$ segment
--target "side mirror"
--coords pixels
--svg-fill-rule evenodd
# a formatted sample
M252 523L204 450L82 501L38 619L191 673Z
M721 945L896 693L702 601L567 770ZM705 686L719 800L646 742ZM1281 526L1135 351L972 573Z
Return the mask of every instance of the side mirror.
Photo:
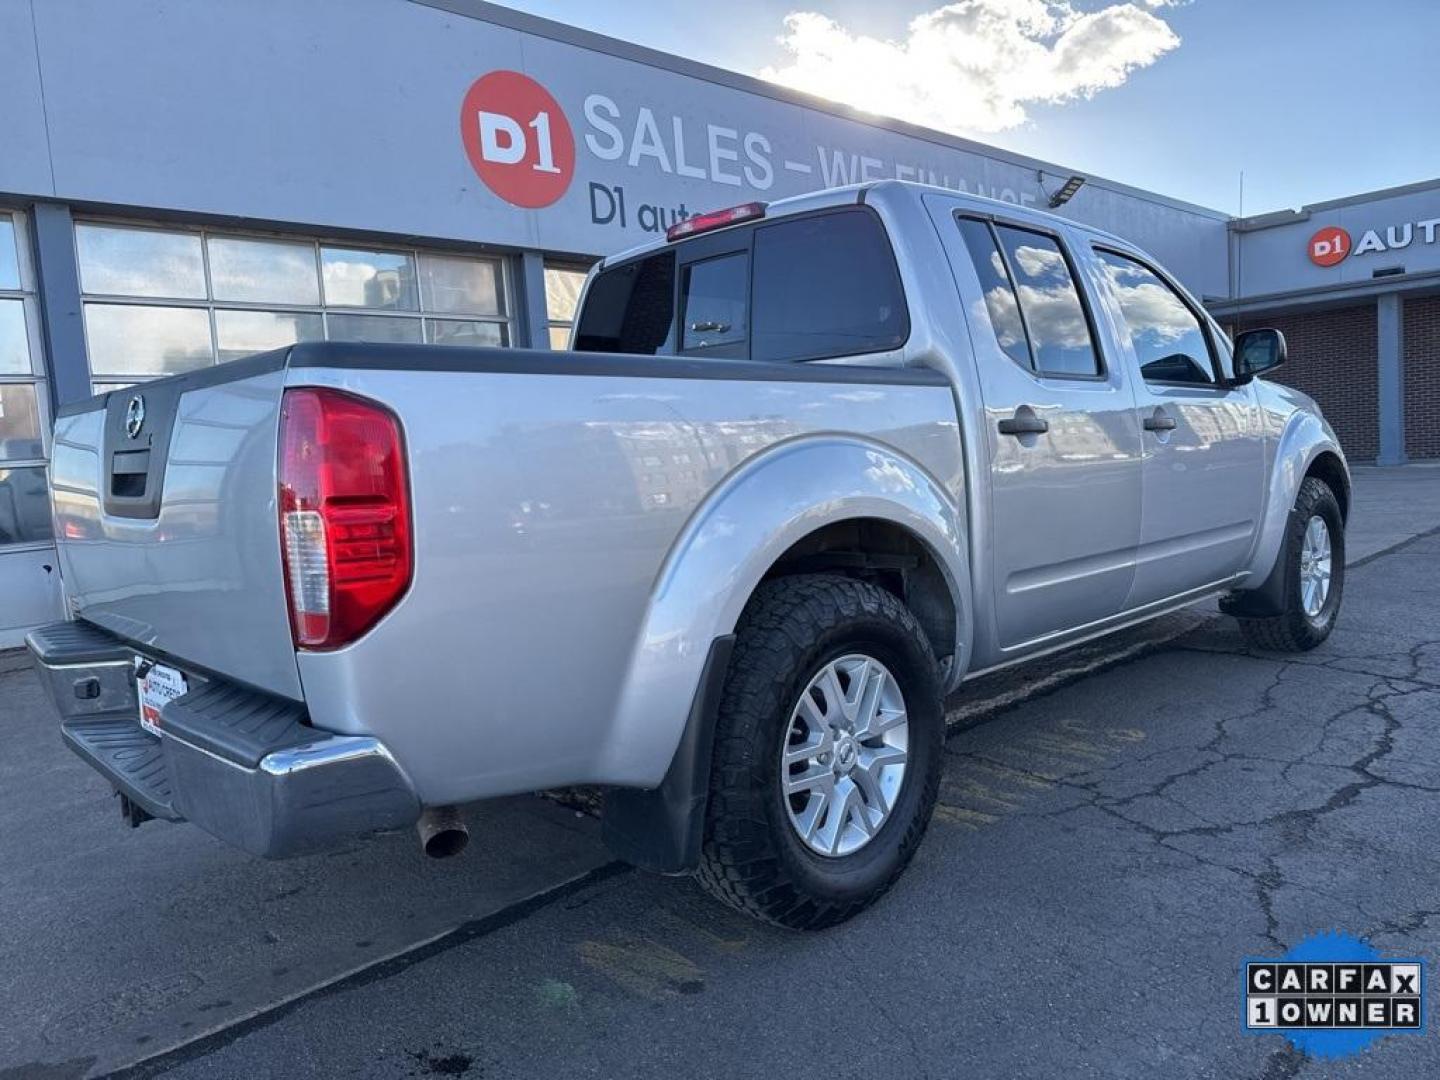
M1287 360L1287 347L1283 332L1272 328L1247 330L1236 336L1233 350L1236 385L1247 383L1257 376L1280 366Z

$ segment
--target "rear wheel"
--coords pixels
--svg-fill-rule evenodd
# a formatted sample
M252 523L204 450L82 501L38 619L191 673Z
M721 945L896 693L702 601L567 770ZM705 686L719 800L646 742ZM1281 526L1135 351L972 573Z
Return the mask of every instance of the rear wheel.
M1343 594L1345 567L1344 525L1338 503L1330 487L1316 477L1305 478L1286 528L1281 554L1285 584L1282 614L1268 618L1239 618L1241 629L1249 644L1264 650L1297 652L1311 650L1327 639L1335 624Z
M877 900L903 871L922 837L933 809L942 762L943 720L939 674L932 651L915 617L895 596L875 586L843 577L816 574L763 583L742 617L719 712L699 881L713 894L742 911L790 928L816 929L844 921Z

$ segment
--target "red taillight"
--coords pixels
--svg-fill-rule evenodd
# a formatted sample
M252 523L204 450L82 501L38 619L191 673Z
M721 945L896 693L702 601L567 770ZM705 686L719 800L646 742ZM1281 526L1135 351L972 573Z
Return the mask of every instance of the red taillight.
M280 422L279 508L282 549L293 636L298 648L333 649L353 641L375 624L399 599L410 583L413 559L405 459L399 422L391 412L375 403L333 390L305 388L285 391Z
M733 207L700 214L685 219L669 227L666 231L666 241L672 241L745 221L764 217L768 204L761 202L751 202Z

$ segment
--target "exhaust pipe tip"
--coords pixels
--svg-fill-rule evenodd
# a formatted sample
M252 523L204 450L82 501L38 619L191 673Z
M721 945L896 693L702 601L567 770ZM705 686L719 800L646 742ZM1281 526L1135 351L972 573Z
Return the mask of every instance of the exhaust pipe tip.
M439 859L456 856L465 849L469 841L469 833L459 807L451 805L427 808L423 811L416 827L423 853L429 857Z

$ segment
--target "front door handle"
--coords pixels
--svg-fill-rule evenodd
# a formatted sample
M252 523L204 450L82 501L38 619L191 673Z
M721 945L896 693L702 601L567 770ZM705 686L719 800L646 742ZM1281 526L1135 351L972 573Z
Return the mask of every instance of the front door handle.
M1003 435L1019 436L1044 433L1050 428L1047 420L1034 415L1030 408L1022 406L1012 418L1001 419L998 423L998 431Z
M1150 431L1169 431L1176 428L1177 423L1174 418L1157 409L1154 413L1143 421L1144 429Z

